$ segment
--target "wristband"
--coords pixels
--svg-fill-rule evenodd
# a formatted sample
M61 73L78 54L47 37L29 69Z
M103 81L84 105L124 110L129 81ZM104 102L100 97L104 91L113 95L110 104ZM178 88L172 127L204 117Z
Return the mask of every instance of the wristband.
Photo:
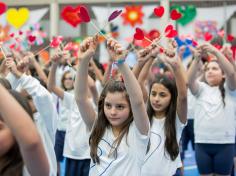
M125 59L118 59L118 60L114 62L114 64L119 65L123 64L125 61Z

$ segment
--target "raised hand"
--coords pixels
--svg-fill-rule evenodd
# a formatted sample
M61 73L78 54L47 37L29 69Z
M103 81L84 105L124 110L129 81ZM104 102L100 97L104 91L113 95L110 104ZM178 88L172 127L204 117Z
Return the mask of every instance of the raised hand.
M98 35L97 35L93 37L89 37L84 40L83 41L80 46L80 52L79 59L81 60L86 59L90 59L95 53L96 49L98 45Z
M107 48L111 58L113 62L116 62L121 59L125 59L128 53L127 50L123 49L123 47L115 40L111 38L109 40L108 38L107 44Z

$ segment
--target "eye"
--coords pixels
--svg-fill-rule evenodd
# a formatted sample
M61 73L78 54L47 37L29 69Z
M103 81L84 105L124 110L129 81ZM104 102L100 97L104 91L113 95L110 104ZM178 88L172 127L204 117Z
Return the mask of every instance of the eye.
M154 91L152 91L151 94L152 96L156 96L157 93Z
M162 97L165 97L167 95L163 92L162 91L159 95Z
M105 107L108 109L111 109L111 104L109 103L105 103Z
M123 105L118 105L115 107L119 110L122 110L126 107Z

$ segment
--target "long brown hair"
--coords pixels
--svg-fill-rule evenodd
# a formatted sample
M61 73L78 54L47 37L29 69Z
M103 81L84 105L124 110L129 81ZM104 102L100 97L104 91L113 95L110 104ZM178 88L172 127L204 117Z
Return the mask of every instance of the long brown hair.
M89 141L91 150L90 149L90 154L92 159L94 163L98 163L99 165L100 161L99 158L97 154L98 145L102 138L107 128L111 127L111 126L105 115L104 110L104 104L107 93L113 93L118 92L125 93L127 101L128 101L130 107L130 103L128 95L126 91L124 83L122 81L110 80L106 83L106 84L102 92L101 93L98 103L98 117L93 127L93 129L91 133ZM129 118L123 123L121 132L120 133L118 137L111 146L116 146L112 149L115 149L111 152L116 158L117 154L117 149L124 135L127 137L130 125L133 120L132 110L130 110Z
M176 117L177 97L177 89L176 84L173 78L172 79L167 76L167 75L162 74L157 76L156 76L155 80L151 83L149 93L149 97L147 105L147 111L151 125L153 121L153 117L155 114L155 112L152 106L150 101L150 97L152 86L156 83L162 84L162 85L168 89L171 95L171 98L170 103L166 110L166 114L164 128L164 133L166 137L165 144L165 149L168 153L171 159L171 160L175 160L177 157L179 153L179 147L176 136Z
M3 176L22 176L24 163L21 155L20 149L17 143L15 143L11 148L4 156L0 157L0 175ZM10 90L9 92L17 101L25 110L30 116L33 120L33 114L31 110L30 106L25 98L20 95L21 94L13 90Z

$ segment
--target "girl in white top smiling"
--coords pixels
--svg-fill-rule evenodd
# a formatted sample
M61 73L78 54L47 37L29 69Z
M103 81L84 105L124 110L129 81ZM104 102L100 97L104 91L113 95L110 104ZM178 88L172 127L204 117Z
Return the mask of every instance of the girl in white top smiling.
M189 70L189 86L191 91L196 98L195 111L194 115L195 121L194 127L195 139L196 162L201 175L229 175L233 165L235 134L235 98L236 90L235 72L233 66L222 53L213 46L209 44L200 45L195 52L195 58ZM196 73L201 63L201 58L204 53L211 56L211 60L206 65L204 73L205 82L200 82L196 80Z
M171 75L158 75L150 86L150 89L147 107L147 111L150 119L151 126L150 149L146 156L144 164L142 170L142 176L171 176L175 174L177 168L181 167L181 162L179 152L179 143L182 131L187 119L187 88L186 79L184 76L183 68L181 64L181 60L179 59L175 50L176 44L174 41L170 41L172 46L165 51L164 62L169 68L172 73Z
M90 171L90 176L116 176L125 175L123 176L133 175L137 176L141 175L141 169L147 149L149 138L149 122L142 96L142 92L136 79L132 72L124 62L126 55L126 51L122 49L120 45L116 41L109 39L107 43L109 54L118 67L124 79L124 82L117 80L111 80L107 82L100 96L98 103L98 111L97 115L92 107L91 103L88 99L88 88L87 78L89 61L94 54L98 43L96 36L95 38L88 38L83 41L81 45L81 51L80 56L81 62L78 71L76 82L76 98L79 109L88 129L91 130L90 141L90 153L92 160Z

